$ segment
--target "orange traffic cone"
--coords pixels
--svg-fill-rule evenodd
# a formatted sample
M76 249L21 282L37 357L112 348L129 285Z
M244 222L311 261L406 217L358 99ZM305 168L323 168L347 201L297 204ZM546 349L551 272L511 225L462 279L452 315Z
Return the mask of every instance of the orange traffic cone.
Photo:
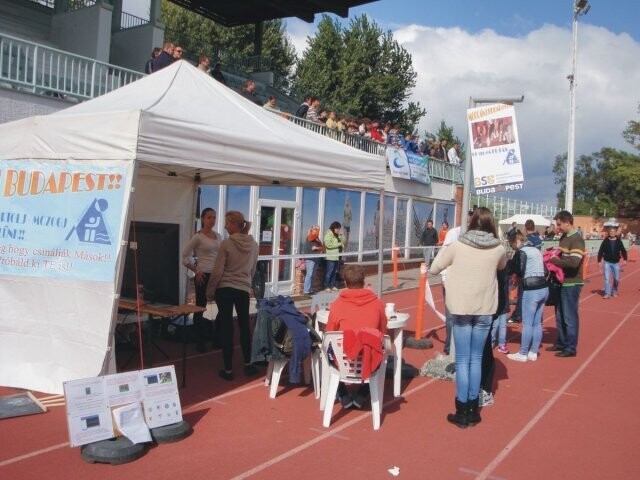
M636 246L634 243L631 248L628 255L628 260L631 261L637 261L637 253Z
M583 264L582 278L584 281L587 277L588 270L590 259L590 255L585 250L586 260Z

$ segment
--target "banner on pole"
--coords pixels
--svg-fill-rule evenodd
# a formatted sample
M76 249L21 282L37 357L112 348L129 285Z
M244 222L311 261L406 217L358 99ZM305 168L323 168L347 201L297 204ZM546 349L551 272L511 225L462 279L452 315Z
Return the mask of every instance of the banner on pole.
M492 104L467 110L471 157L474 176L473 180L476 195L523 190L524 182L518 132L516 122L514 105L500 104Z

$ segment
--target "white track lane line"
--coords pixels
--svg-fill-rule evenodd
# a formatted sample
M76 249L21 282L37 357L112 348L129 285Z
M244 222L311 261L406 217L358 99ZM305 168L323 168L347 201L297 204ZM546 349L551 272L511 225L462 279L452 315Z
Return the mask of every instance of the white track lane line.
M625 325L627 320L633 316L633 311L637 310L640 306L640 301L634 307L598 346L587 359L553 396L525 426L515 436L500 452L483 470L476 479L483 480L488 479L490 475L515 448L522 440L537 424L544 416L565 393L573 383L591 363L619 330Z

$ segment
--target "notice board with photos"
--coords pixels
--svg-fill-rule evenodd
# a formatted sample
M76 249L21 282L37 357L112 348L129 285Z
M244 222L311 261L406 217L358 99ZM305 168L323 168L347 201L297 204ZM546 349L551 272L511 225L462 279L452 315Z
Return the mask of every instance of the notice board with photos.
M66 400L67 421L71 447L73 447L111 438L119 434L124 434L129 437L128 431L139 432L141 428L145 430L182 422L182 413L174 365L160 367L64 382L64 392Z

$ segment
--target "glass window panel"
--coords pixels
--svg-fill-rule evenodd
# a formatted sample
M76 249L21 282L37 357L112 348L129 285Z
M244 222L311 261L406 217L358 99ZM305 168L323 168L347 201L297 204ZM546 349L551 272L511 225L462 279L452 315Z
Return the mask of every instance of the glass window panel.
M315 188L303 188L302 199L301 226L299 252L305 252L305 247L306 237L310 228L318 223L318 211L319 189Z
M360 227L359 224L360 213L361 193L342 189L327 189L325 195L324 230L326 231L332 222L337 221L341 223L342 227L342 233L346 237L347 245L346 251L357 251Z
M410 221L412 226L409 241L409 246L414 247L419 246L422 233L426 225L426 220L433 219L434 209L433 203L416 200L413 200L412 204L413 204ZM411 249L410 254L411 258L423 256L423 251L420 249Z
M250 219L249 211L250 199L250 186L228 186L227 189L226 207L228 212L229 211L233 210L242 212L246 219ZM219 213L219 217L223 222L224 215ZM250 233L254 231L252 226ZM225 238L227 235L225 230L225 232Z
M259 197L262 199L271 199L278 200L295 201L296 197L296 187L282 186L260 186L259 189Z
M397 212L395 221L396 229L396 242L399 247L404 247L406 244L406 226L408 217L407 214L408 201L405 199L398 199L397 206Z

